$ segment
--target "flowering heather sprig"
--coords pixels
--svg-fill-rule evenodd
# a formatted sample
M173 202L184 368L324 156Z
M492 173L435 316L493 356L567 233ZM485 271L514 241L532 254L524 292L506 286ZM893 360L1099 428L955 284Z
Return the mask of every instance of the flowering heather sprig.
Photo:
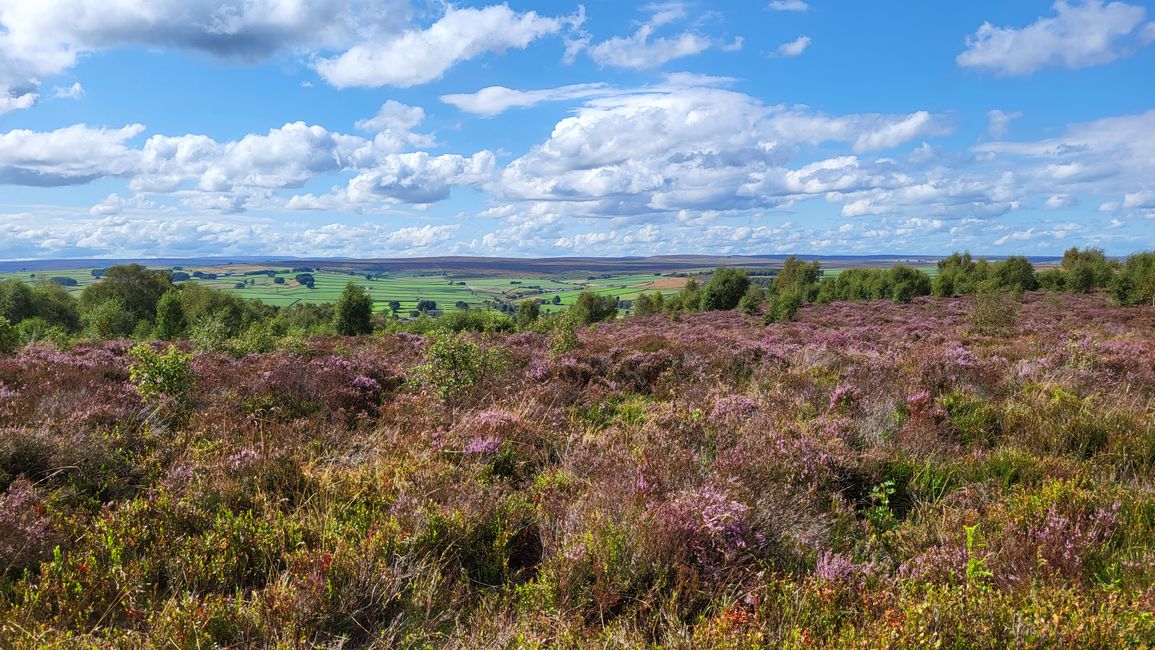
M359 375L352 380L353 387L359 390L373 392L377 392L381 391L381 386L379 382L372 378L363 375Z
M926 420L927 421L934 421L942 418L946 416L946 412L935 400L931 393L926 390L919 390L907 396L906 402L910 415L912 421Z
M467 454L485 456L491 455L497 452L500 448L503 442L498 436L482 436L471 439L465 446L463 451Z
M826 581L846 585L860 584L874 572L874 566L870 564L861 564L854 562L853 558L848 554L837 553L826 549L819 558L816 565L815 576Z
M543 382L549 379L552 375L552 366L548 358L535 358L529 365L526 372L528 377L535 382Z
M518 422L517 417L507 411L499 409L492 409L479 412L474 416L473 421L479 427L491 429L505 429L514 425Z
M195 465L191 462L185 461L174 464L170 467L165 475L164 483L170 487L177 487L182 486L192 481L195 476Z
M0 497L0 574L10 568L24 567L48 558L57 541L57 535L46 512L43 500L33 484L26 479L16 479Z
M669 544L685 546L701 566L708 568L715 566L719 562L732 560L749 545L750 533L746 519L749 508L746 504L732 499L711 485L683 493L664 506L658 506L654 512L663 527L668 529L673 538L665 541Z
M832 392L827 409L828 412L834 412L846 407L851 406L858 398L857 392L853 387L846 385L840 385Z
M1086 563L1113 535L1118 525L1121 502L1116 501L1109 507L1071 516L1061 512L1059 506L1052 507L1048 512L1045 521L1028 529L1023 541L1036 550L1037 560L1046 572L1077 580L1085 577Z
M905 579L941 583L962 581L965 577L968 560L967 551L963 546L955 545L938 545L930 548L918 555L902 563L899 568L898 577Z
M250 447L245 447L228 457L226 464L229 469L233 471L243 471L258 462L261 458L260 452Z
M744 420L755 414L758 410L758 402L750 397L739 395L735 395L722 398L716 401L709 418L715 422L730 422Z

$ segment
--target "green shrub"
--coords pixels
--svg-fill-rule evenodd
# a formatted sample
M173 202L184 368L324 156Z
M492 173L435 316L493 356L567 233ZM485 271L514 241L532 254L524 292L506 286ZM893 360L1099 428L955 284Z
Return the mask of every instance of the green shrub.
M1053 268L1037 273L1037 279L1040 289L1046 291L1065 291L1067 288L1067 273L1061 269Z
M633 314L637 316L643 316L657 314L663 311L665 304L664 296L660 291L656 291L652 294L646 293L640 293L635 299L633 303Z
M776 294L769 300L767 312L764 321L767 324L778 322L789 322L794 320L798 311L801 307L803 302L803 297L801 293L797 291L791 291L785 294Z
M515 321L518 328L523 329L527 328L540 317L540 304L536 298L522 300L518 305L518 309Z
M1150 305L1155 306L1155 252L1143 252L1128 257L1119 271L1118 275L1111 280L1110 289L1113 295L1120 304L1126 306Z
M20 341L24 344L40 342L48 342L59 347L63 347L67 345L70 339L69 333L59 326L51 324L40 317L36 317L23 320L17 327Z
M433 332L428 336L429 344L426 351L426 362L416 368L416 378L419 383L434 388L443 400L448 400L469 390L477 384L488 374L499 370L503 364L495 352L484 348L460 335L440 332Z
M995 264L992 273L992 278L999 289L1018 293L1038 289L1038 282L1035 276L1034 267L1026 257L1020 256L1011 256Z
M173 340L179 338L185 334L187 324L179 290L173 289L165 293L158 302L157 309L156 326L154 332L157 339L164 340Z
M760 286L751 284L742 297L737 306L739 310L748 315L756 315L760 310L765 301L765 290Z
M86 327L88 336L98 339L112 339L128 337L133 331L136 326L137 322L130 313L126 310L124 302L117 298L110 298L85 311L83 317Z
M0 316L0 354L9 353L14 351L20 346L20 334L4 316Z
M174 346L170 346L164 354L157 353L150 345L140 344L129 350L132 358L129 369L131 383L145 400L154 400L163 396L178 399L183 398L192 387L195 377L191 368L191 356L182 352Z
M700 310L702 306L702 290L698 282L694 278L690 278L680 291L665 302L665 310L672 312L686 311L691 312Z
M556 319L550 339L550 354L553 356L562 356L571 352L579 348L581 344L576 332L576 326L573 320L569 316Z
M1018 325L1019 309L1017 302L1006 292L997 290L988 286L979 291L976 295L968 311L966 319L973 331L986 336L1007 336L1013 333Z
M355 336L368 334L372 332L372 312L373 300L370 294L362 287L352 283L348 283L342 292L335 306L334 329L338 335L347 336Z

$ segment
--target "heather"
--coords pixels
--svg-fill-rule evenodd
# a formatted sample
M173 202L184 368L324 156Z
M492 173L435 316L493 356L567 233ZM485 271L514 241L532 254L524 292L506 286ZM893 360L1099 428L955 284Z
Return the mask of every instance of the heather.
M942 298L884 295L872 302L811 303L812 269L798 267L766 307L798 288L790 316L767 325L755 302L750 310L656 313L586 326L553 323L515 333L512 327L351 337L287 337L272 331L263 345L218 348L198 343L31 343L0 357L0 646L5 647L949 647L1141 647L1155 636L1155 307L1122 307L1106 293L989 293ZM750 287L733 282L710 290L736 303Z

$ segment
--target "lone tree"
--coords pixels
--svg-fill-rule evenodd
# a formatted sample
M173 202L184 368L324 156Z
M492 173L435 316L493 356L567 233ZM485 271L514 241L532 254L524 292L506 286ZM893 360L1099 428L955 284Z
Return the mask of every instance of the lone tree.
M372 326L371 322L373 299L362 287L349 282L344 289L335 306L334 325L337 334L347 336L354 336L372 333Z
M714 272L712 277L703 289L702 302L702 308L707 311L730 310L735 308L746 292L750 284L747 272L743 269L730 267L718 267Z

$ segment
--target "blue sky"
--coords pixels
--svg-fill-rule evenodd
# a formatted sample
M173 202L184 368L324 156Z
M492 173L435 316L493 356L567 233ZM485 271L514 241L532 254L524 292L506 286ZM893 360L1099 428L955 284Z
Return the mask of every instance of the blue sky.
M1052 254L1074 245L1096 245L1116 255L1155 247L1155 8L1143 1L969 2L783 0L733 3L510 2L498 4L413 0L0 0L0 259L273 255L381 257L461 254L505 256L816 253L822 254L915 253Z

